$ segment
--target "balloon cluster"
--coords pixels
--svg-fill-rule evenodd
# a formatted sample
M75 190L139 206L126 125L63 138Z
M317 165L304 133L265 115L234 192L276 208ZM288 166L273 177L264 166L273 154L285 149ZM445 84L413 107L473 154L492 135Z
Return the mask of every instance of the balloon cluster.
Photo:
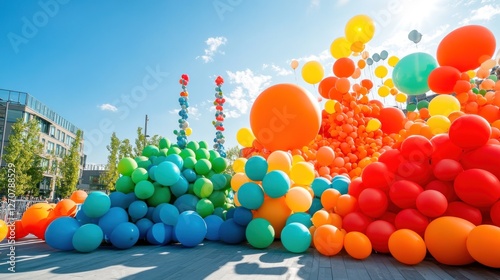
M174 130L174 134L176 135L177 145L181 148L185 148L188 142L187 137L191 135L192 130L189 126L188 117L188 109L189 107L187 87L189 80L189 76L186 74L182 74L179 83L181 84L182 90L179 97L178 101L181 108L178 114L180 116L179 123L179 130Z
M218 152L222 157L226 158L225 146L224 148L225 138L223 134L225 129L223 125L223 122L225 118L225 115L223 111L223 106L225 101L221 87L224 82L223 78L219 75L215 80L216 85L215 92L216 90L214 103L216 112L215 113L215 121L212 122L216 130L216 134L214 140L214 144L213 146L214 150Z

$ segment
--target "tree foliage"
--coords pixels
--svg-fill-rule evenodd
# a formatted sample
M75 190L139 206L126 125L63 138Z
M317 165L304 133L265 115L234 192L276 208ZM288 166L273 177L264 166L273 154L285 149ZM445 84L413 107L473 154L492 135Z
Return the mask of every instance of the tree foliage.
M69 196L76 190L77 186L80 176L80 165L81 159L80 152L80 148L82 137L82 130L77 130L76 137L67 153L63 157L60 168L61 168L61 178L60 185L57 191L57 195L64 198Z
M103 179L107 192L111 191L115 189L115 183L119 176L117 167L119 159L120 146L121 142L117 136L115 132L113 132L109 145L107 145L107 149L109 153L108 157L108 161L106 167L106 171L103 175Z
M232 168L234 161L240 157L240 148L237 146L236 146L229 148L226 152L226 158L228 161L228 167L225 172L226 173L233 175L234 175L235 172L234 171Z
M133 157L133 149L129 139L125 139L121 141L119 148L119 155L118 160L125 157Z

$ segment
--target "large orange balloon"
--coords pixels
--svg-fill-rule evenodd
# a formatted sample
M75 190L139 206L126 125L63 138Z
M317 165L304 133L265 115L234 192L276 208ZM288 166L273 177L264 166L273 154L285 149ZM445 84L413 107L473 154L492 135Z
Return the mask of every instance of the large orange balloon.
M31 233L38 227L38 223L40 223L43 219L47 218L51 211L53 211L54 206L47 203L37 203L30 206L23 214L21 221L25 230Z
M415 265L421 262L425 258L427 251L425 243L421 236L417 233L409 229L399 229L392 234L389 239L389 248L390 252L395 259L402 263L409 265Z
M338 254L342 250L344 241L344 234L341 230L334 226L325 224L320 226L316 228L313 238L314 246L322 255L328 256L332 256Z
M288 150L299 149L308 144L315 138L319 131L321 123L321 111L317 101L308 91L296 85L290 84L277 84L266 89L258 96L254 103L250 112L250 122L252 130L258 141L266 148L271 151L278 150Z
M496 48L496 41L493 33L488 29L482 26L476 25L468 25L456 29L444 37L438 46L437 51L437 60L441 66L453 66L461 72L478 68L482 63L492 57Z
M344 238L344 247L347 253L352 257L356 259L360 259L360 260L368 258L372 252L372 246L370 241L368 237L364 234L356 231L352 231L347 233Z
M475 260L482 264L487 266L496 268L500 268L500 239L498 238L500 235L500 228L496 226L492 225L479 225L471 231L467 239L466 243L468 251Z
M425 243L430 254L440 263L448 265L467 265L475 261L467 250L466 241L470 233L475 227L475 225L468 221L457 217L445 216L433 220L428 226L425 232Z
M57 203L53 211L53 213L54 211L56 216L69 216L74 217L76 214L77 207L75 202L71 199L63 199Z

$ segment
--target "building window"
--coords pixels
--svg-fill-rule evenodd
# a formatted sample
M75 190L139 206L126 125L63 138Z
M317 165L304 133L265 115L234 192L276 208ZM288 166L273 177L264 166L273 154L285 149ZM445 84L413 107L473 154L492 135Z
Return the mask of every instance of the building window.
M50 136L53 137L55 136L55 127L54 126L50 126Z
M22 111L14 110L9 110L8 112L8 116L7 121L12 123L17 121L19 118L23 119L23 113Z
M49 141L48 140L47 147L47 153L50 154L53 152L54 148L54 143L53 143Z
M65 138L66 134L63 132L61 132L61 138L59 140L64 143L65 143Z
M60 136L60 132L61 132L58 128L55 135L55 138L59 140Z

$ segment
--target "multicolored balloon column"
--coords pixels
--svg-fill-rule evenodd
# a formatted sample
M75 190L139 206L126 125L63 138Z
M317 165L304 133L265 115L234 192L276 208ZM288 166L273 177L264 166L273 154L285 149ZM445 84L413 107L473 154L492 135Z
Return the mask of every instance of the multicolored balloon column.
M174 134L176 135L177 141L177 145L181 148L185 148L188 142L186 138L192 134L192 130L189 126L189 122L187 121L188 117L188 106L189 108L188 97L189 95L187 91L187 87L189 80L189 76L186 74L182 74L179 82L182 86L182 90L180 94L179 101L181 108L178 114L180 117L179 122L179 126L180 130L174 130Z
M215 99L214 103L216 111L215 116L215 121L212 122L216 130L216 135L214 139L214 144L213 146L214 150L218 152L222 157L226 158L225 146L224 148L225 138L222 132L226 129L223 126L223 122L225 118L225 115L223 111L223 106L225 102L221 88L221 86L224 82L224 79L219 75L215 80L216 86L215 91L216 91L215 95Z

